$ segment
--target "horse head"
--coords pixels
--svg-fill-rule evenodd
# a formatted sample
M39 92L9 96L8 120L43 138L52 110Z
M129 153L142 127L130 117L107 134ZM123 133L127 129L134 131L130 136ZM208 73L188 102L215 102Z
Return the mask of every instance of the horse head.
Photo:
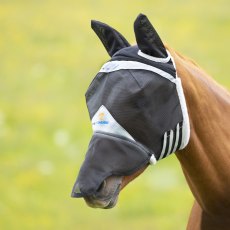
M189 140L189 123L186 105L180 79L177 75L175 64L169 52L165 47L157 33L145 15L140 14L135 21L134 28L137 44L132 47L120 33L106 24L96 21L92 21L92 27L100 39L111 58L109 62L104 64L90 85L86 93L86 100L93 129L93 133L85 159L80 169L78 177L72 191L72 197L83 197L89 206L103 208L111 208L116 204L119 193L122 188L141 173L149 164L153 164L174 152L185 147Z

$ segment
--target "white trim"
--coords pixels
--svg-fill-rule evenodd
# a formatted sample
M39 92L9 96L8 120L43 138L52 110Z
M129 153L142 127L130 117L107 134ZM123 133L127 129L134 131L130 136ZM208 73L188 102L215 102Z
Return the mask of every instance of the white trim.
M173 142L173 138L174 134L173 130L170 130L169 144L168 152L167 153L165 157L167 157L171 152Z
M174 83L175 83L175 77L174 77L168 73L162 70L157 68L140 62L134 61L110 61L112 62L108 62L103 65L99 72L103 72L108 73L120 70L127 70L125 69L131 70L135 69L136 70L143 70L150 71L156 73L161 76L169 80Z
M188 114L186 103L185 99L181 82L181 80L182 79L178 78L176 80L176 87L180 103L183 117L182 134L182 139L181 144L179 148L180 149L181 149L185 148L189 141L190 135L190 126Z
M178 146L179 138L179 132L180 126L178 122L176 129L176 137L174 147L172 151L173 154L176 150Z
M189 141L190 137L190 125L188 113L186 102L184 94L182 85L181 80L178 75L176 71L176 79L175 84L176 82L176 87L180 103L183 117L182 132L182 139L181 144L179 148L180 150L186 147ZM174 66L175 70L176 70L176 65L174 59L171 55L169 51L168 53L170 56Z
M139 50L137 54L142 57L155 62L166 63L168 63L171 57L171 56L167 50L166 51L168 55L168 57L164 58L159 58L152 56L149 55L144 53L140 50Z
M158 160L162 159L165 153L165 151L167 143L167 132L165 132L164 135L163 145L162 150L160 156Z

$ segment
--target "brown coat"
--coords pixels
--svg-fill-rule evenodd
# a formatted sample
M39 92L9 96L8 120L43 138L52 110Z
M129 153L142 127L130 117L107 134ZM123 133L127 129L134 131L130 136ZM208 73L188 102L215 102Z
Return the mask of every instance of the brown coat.
M230 136L230 94L224 88L220 86L194 63L171 50L170 51L176 63L178 74L181 77L187 104L189 114L191 129L191 136L189 144L184 150L180 151L176 154L179 160L188 183L196 201L191 214L187 229L196 230L200 229L215 230L219 229L224 230L230 230L230 144L229 140Z
M190 215L188 223L187 230L230 230L230 140L230 96L229 92L219 85L212 79L192 61L186 58L169 48L168 48L175 61L179 77L181 78L187 104L190 122L191 134L190 140L188 146L183 150L177 152L176 155L181 164L182 169L191 190L195 198L195 202ZM145 170L146 169L142 169L134 175L123 178L122 188Z

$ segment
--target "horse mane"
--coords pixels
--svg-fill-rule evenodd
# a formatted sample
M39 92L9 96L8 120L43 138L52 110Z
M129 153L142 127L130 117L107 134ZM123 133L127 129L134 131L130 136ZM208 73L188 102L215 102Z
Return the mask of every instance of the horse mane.
M191 73L191 75L194 75L194 71L196 74L195 74L201 81L205 82L205 84L209 86L209 88L217 94L221 96L229 105L230 101L230 94L227 88L226 88L218 83L199 65L192 59L186 56L171 48L167 45L165 45L166 47L170 52L174 59L176 63L176 64L180 63L178 70L178 74L181 76L180 71L182 73L185 71Z

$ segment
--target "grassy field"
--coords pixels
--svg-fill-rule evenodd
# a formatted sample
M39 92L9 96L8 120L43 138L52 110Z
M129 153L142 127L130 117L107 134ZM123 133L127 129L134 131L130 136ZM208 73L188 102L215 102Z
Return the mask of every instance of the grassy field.
M139 12L147 14L164 41L172 47L195 60L220 83L230 89L229 69L230 5L229 0L214 0L210 1L190 0L186 1L178 0L153 1L147 0L140 1L72 0L0 0L0 7L0 161L0 230L64 230L85 230L98 229L123 230L128 229L137 230L184 230L193 200L175 156L171 156L148 170L121 193L118 205L113 210L96 210L88 208L82 200L70 198L71 190L84 155L92 132L85 103L84 94L89 84L101 65L109 58L98 39L90 29L90 19L97 19L112 25L125 35L130 42L134 43L133 22Z

